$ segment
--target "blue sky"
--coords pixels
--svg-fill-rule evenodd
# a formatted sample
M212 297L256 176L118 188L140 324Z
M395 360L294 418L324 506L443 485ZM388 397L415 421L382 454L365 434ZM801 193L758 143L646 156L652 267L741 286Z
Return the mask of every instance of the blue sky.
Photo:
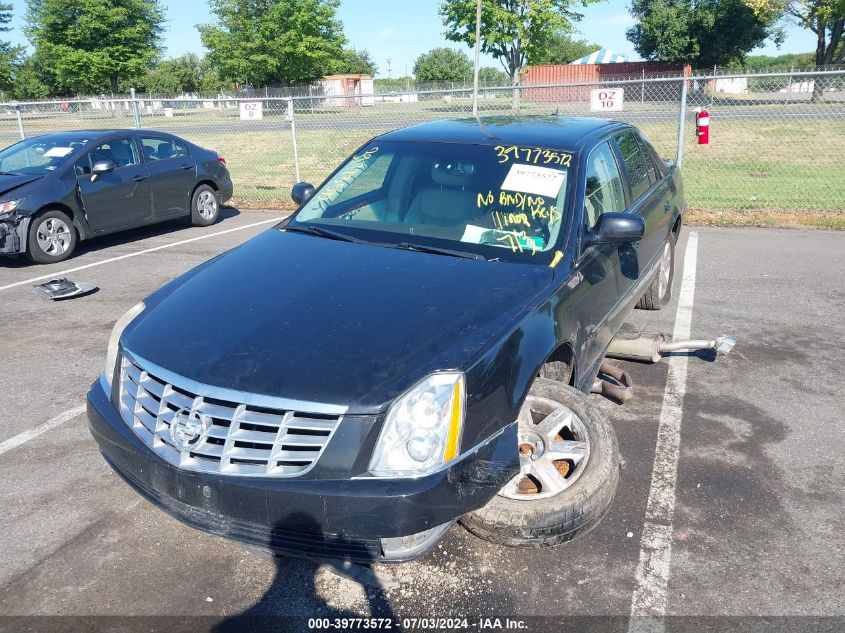
M342 0L339 14L347 37L356 48L368 48L379 67L379 76L387 76L387 58L391 59L391 76L404 76L406 65L410 73L415 58L420 54L438 46L462 48L471 54L471 50L465 46L447 42L443 36L443 27L437 12L439 0ZM609 0L583 9L584 19L576 25L582 37L634 59L639 59L624 34L633 21L628 13L629 0ZM207 2L200 0L161 0L166 9L167 25L164 41L169 57L188 52L202 53L202 46L195 25L212 21ZM812 33L789 23L786 40L779 50L770 44L753 52L769 54L810 52L815 49L815 42ZM13 31L5 36L17 43L27 43L20 30L26 0L13 0L14 10ZM499 67L497 60L487 57L481 64Z

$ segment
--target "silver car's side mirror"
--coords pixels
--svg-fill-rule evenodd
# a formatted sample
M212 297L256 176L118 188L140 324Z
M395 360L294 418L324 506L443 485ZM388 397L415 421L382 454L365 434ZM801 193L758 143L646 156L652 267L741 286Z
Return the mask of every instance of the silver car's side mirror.
M113 161L107 160L95 162L92 168L91 182L95 182L100 175L114 171L118 167Z

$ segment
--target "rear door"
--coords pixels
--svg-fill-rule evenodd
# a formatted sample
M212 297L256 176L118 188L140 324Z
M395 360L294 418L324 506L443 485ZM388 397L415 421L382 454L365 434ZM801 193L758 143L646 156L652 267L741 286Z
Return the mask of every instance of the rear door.
M115 230L121 227L139 224L152 219L151 191L149 173L140 155L140 151L132 135L102 141L75 164L79 193L89 226L95 231ZM117 166L113 172L99 175L92 180L91 168L96 162L110 160Z
M665 229L669 219L669 212L668 198L664 188L660 186L657 172L650 156L641 144L638 134L631 128L615 135L614 137L624 169L628 186L628 211L642 216L646 225L644 238L638 245L638 257L639 269L636 274L628 279L631 285L650 270L650 266L654 263L667 233Z
M144 134L138 136L151 178L152 194L155 217L162 219L191 213L189 197L197 178L197 162L191 155L188 145L175 138Z

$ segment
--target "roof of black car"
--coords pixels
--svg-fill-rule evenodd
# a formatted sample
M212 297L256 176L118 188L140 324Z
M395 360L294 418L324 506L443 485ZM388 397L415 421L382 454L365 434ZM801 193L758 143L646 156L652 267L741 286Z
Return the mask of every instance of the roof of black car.
M77 130L54 132L46 133L39 136L50 136L54 135L63 137L86 138L106 136L118 133L136 133L143 132L160 134L173 135L168 132L163 132L155 130L128 128L115 128L111 129L99 129Z
M444 142L497 145L502 144L561 148L576 151L586 138L601 130L622 126L618 121L597 118L550 115L549 116L497 117L450 119L423 123L384 134L378 139L387 141Z

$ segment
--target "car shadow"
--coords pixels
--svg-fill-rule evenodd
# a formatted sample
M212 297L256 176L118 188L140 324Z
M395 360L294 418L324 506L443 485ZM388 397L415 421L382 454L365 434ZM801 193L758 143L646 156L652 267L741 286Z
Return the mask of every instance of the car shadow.
M79 243L73 255L63 263L73 262L79 256L138 241L173 234L190 227L189 218L183 217L154 224L127 230L83 241ZM6 257L0 260L8 268L22 268L35 265L24 256ZM240 215L240 210L234 207L225 207L220 208L219 219L212 227L216 226Z
M383 618L395 623L396 619L386 595L391 580L381 575L370 566L353 564L339 559L326 559L321 561L277 555L265 550L250 550L253 554L274 564L275 570L273 581L256 603L241 613L219 622L212 629L212 633L234 633L268 631L310 631L315 629L309 625L309 619L318 618L333 621L338 618ZM307 549L312 552L343 550L360 550L364 545L351 539L333 538L330 542L321 535L319 522L307 514L294 513L277 522L275 534L291 534L292 526L299 535L308 534ZM328 577L328 583L336 580L338 585L348 579L361 585L369 608L356 611L335 607L321 597L317 575L323 567L334 573Z

